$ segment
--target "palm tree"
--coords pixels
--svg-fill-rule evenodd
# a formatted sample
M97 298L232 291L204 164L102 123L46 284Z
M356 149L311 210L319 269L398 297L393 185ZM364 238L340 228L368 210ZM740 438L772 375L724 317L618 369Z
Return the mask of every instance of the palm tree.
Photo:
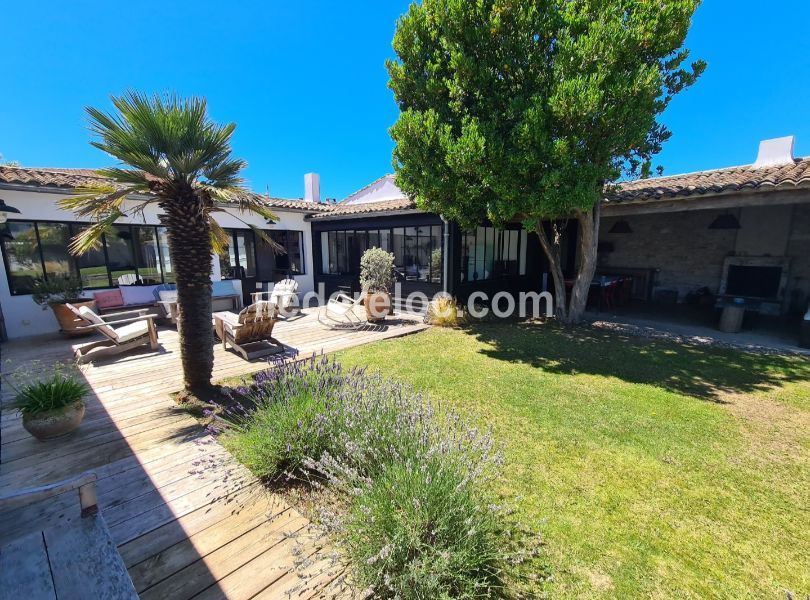
M236 124L218 125L208 117L206 99L194 97L183 99L174 95L150 96L128 91L124 96L111 98L116 110L110 114L88 106L90 130L96 137L91 144L120 161L122 166L98 170L99 174L111 180L110 184L76 190L76 194L60 203L63 208L73 210L77 216L91 219L93 223L73 239L70 248L73 254L84 253L98 244L103 233L123 216L141 215L148 205L157 205L161 211L161 222L167 229L170 256L176 277L181 358L186 389L196 394L210 389L213 364L211 260L212 252L223 253L229 237L212 216L217 212L254 212L268 219L276 219L260 197L248 191L240 174L247 162L232 157L230 141ZM248 225L277 251L284 251L259 229Z

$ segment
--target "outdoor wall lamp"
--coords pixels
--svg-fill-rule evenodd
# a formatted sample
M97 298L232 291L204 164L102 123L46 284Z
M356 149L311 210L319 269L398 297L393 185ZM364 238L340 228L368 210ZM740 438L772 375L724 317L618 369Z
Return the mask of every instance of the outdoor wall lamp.
M7 220L9 213L13 213L20 214L19 210L13 207L6 205L4 200L0 198L0 224L5 223Z

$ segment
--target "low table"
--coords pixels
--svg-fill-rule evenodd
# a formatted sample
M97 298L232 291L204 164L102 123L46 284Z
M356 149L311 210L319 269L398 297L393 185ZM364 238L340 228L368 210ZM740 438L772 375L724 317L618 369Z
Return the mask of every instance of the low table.
M230 311L219 311L212 313L212 317L215 333L222 342L224 349L225 347L225 325L238 326L239 324L239 315Z

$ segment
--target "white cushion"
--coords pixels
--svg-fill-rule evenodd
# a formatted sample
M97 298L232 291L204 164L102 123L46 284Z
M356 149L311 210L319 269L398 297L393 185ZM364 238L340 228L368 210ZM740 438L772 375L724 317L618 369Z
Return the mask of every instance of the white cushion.
M161 301L170 302L177 302L177 290L162 290L158 292Z
M89 308L86 306L79 307L79 314L88 321L94 324L105 324L105 321ZM117 335L116 330L107 325L96 329L113 339L117 339Z
M146 334L148 333L148 326L147 321L138 321L115 328L115 332L118 338L119 343L124 343Z

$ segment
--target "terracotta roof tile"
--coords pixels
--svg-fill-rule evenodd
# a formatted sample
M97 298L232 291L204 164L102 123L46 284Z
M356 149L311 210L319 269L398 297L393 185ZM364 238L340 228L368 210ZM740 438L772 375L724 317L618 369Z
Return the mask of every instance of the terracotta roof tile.
M338 203L330 205L328 209L313 216L312 219L340 216L349 216L401 210L415 209L416 205L413 201L407 198L388 200L375 202L357 203Z
M106 179L96 174L94 169L31 168L4 166L0 166L0 183L62 188L68 189L97 183Z
M810 157L806 157L789 164L757 168L750 165L702 171L677 175L637 180L618 184L606 199L607 203L630 202L709 195L746 190L789 189L801 186L810 186Z
M56 188L68 190L73 188L102 183L109 180L98 175L94 169L45 168L0 166L0 183L19 185L27 185L39 187ZM330 205L324 204L317 204L299 199L272 198L262 195L257 195L272 208L301 210L317 212L329 210Z

